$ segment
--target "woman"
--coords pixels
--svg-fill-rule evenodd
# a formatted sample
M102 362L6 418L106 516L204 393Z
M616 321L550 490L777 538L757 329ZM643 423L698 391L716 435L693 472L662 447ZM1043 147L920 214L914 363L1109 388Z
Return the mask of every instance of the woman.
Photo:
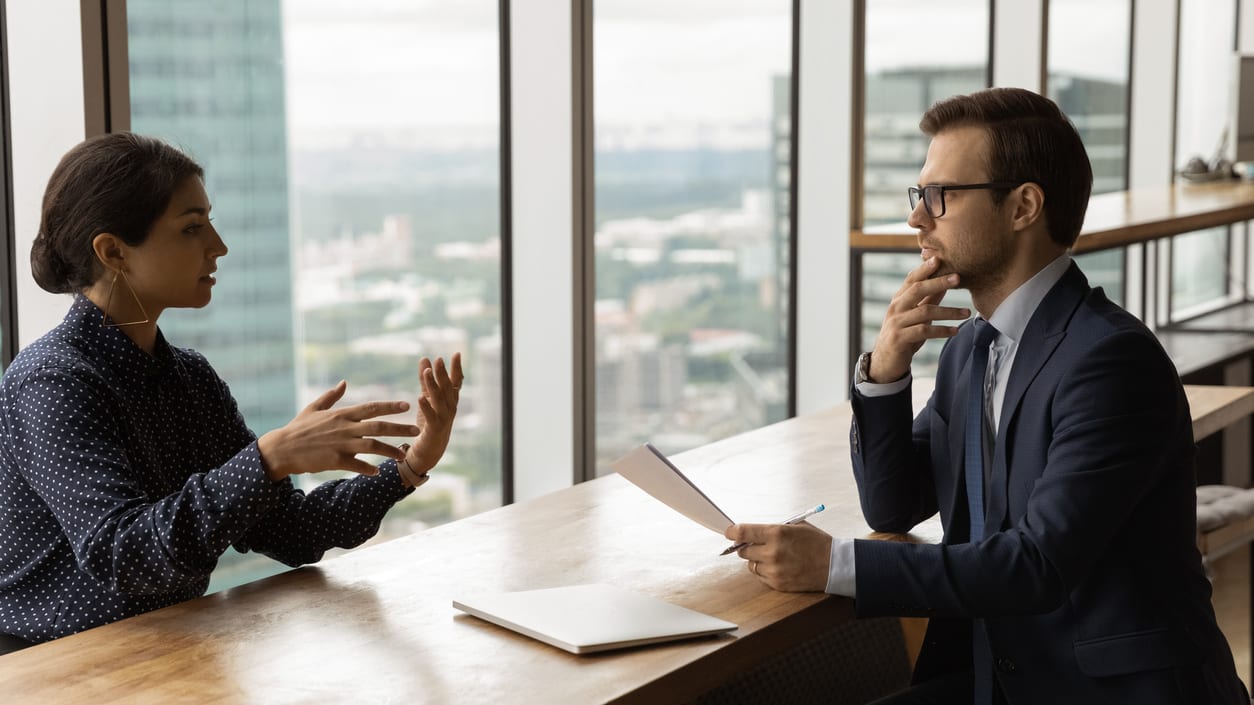
M356 546L374 534L389 508L423 482L446 448L463 379L459 354L451 362L420 360L419 426L377 420L410 409L404 401L378 401L335 409L347 386L342 381L299 413L289 424L257 438L246 426L228 389L201 354L167 344L156 322L166 308L207 306L211 298L218 259L228 251L211 222L201 167L181 152L157 140L123 132L86 140L66 154L52 175L44 197L41 226L31 252L33 277L44 290L76 295L64 322L21 352L0 380L0 632L38 643L202 595L219 557L229 548L260 552L291 566L318 561L327 548ZM360 476L324 483L307 495L292 486L289 475L334 469L352 470ZM372 437L416 435L412 443L394 447ZM378 468L354 457L363 452L388 457Z

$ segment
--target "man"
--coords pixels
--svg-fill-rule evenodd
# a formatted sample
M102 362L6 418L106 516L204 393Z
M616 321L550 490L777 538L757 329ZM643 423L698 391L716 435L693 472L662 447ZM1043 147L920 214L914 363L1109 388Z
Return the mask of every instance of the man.
M1066 705L1250 703L1210 604L1211 591L1195 543L1194 448L1189 411L1176 371L1151 332L1088 283L1067 253L1079 235L1092 184L1092 170L1078 133L1054 103L1027 90L992 89L939 102L924 115L920 128L932 138L918 188L910 188L910 225L918 229L922 260L891 301L875 348L859 359L852 396L854 420L849 441L864 514L873 530L904 533L939 510L946 535L941 545L834 539L812 526L738 525L726 537L753 544L741 550L750 570L776 590L821 590L855 597L859 616L925 616L931 619L911 688L884 703L958 702ZM950 338L941 354L933 396L911 423L910 362L929 338ZM937 323L967 318L968 310L939 305L952 288L968 288L978 317L958 327Z

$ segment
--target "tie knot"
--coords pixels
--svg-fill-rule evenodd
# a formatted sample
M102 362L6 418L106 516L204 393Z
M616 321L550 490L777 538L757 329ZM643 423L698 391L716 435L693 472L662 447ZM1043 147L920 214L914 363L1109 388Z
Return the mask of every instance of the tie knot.
M975 336L973 345L978 349L985 348L997 337L998 331L990 324L985 320L981 318L976 318L973 322L975 329Z

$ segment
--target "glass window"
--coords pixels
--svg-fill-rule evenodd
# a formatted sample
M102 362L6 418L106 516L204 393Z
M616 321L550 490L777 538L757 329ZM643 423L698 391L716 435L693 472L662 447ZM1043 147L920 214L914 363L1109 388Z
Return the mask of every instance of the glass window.
M596 0L594 18L596 460L600 473L608 462L647 439L666 452L677 452L786 417L788 405L789 214L790 92L792 20L790 0L748 0L719 4L715 13L706 2L641 3L637 0Z
M1229 257L1228 228L1216 228L1175 236L1171 241L1171 320L1187 316L1191 309L1195 312L1209 304L1225 299L1229 291L1228 263Z
M1236 0L1182 0L1180 4L1180 30L1177 90L1177 124L1175 164L1179 169L1195 156L1215 168L1229 136L1227 130L1235 38ZM1172 320L1181 316L1181 310L1224 301L1229 292L1227 250L1228 228L1219 228L1175 237L1171 245Z
M1048 94L1072 120L1080 133L1090 157L1094 173L1094 194L1126 190L1129 60L1131 25L1131 0L1049 0L1048 60Z
M905 0L878 0L866 3L865 24L864 170L862 202L864 226L904 221L910 213L905 189L917 183L930 139L918 130L919 119L933 103L948 96L973 92L988 87L990 17L988 0L955 0L941 4L922 4ZM888 304L908 271L919 265L918 253L904 254L867 254L863 256L862 295L862 349L872 349ZM930 341L915 358L914 373L927 375L933 369L943 341ZM964 289L946 295L945 305L970 306L969 296Z
M229 384L249 425L258 435L284 424L302 407L342 378L350 382L344 405L371 399L414 399L418 392L417 358L462 352L467 378L452 443L433 480L390 511L378 540L496 506L501 502L501 400L498 21L496 0L465 0L455 3L410 3L393 0L257 0L214 3L209 13L201 0L128 0L127 11L132 130L166 138L202 162L218 228L231 251L222 261L213 304L202 310L170 311L161 326L173 344L201 350ZM284 568L264 557L229 551L220 563L211 590L251 580ZM334 474L298 477L315 484Z
M1124 190L1127 186L1128 117L1128 89L1130 70L1131 0L1050 0L1048 7L1048 94L1074 122L1085 144L1094 172L1093 195ZM1118 302L1123 301L1124 277L1124 251L1119 249L1081 255L1076 258L1093 286L1102 286L1109 297Z

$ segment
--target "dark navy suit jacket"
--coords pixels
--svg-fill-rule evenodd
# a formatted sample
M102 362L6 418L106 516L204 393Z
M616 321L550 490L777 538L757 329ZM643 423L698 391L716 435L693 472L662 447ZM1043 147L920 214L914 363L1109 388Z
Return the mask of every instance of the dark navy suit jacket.
M973 330L968 324L943 347L933 396L913 423L910 391L875 399L853 392L852 457L867 524L877 531L906 532L939 510L945 531L941 546L858 540L855 545L858 615L932 617L915 673L916 682L970 666L972 618L984 619L1001 688L1012 705L1249 703L1210 603L1211 592L1196 545L1194 450L1189 409L1175 368L1150 330L1106 298L1073 264L1034 312L1019 344L1006 389L986 493L986 538L970 544L963 475L964 413Z

